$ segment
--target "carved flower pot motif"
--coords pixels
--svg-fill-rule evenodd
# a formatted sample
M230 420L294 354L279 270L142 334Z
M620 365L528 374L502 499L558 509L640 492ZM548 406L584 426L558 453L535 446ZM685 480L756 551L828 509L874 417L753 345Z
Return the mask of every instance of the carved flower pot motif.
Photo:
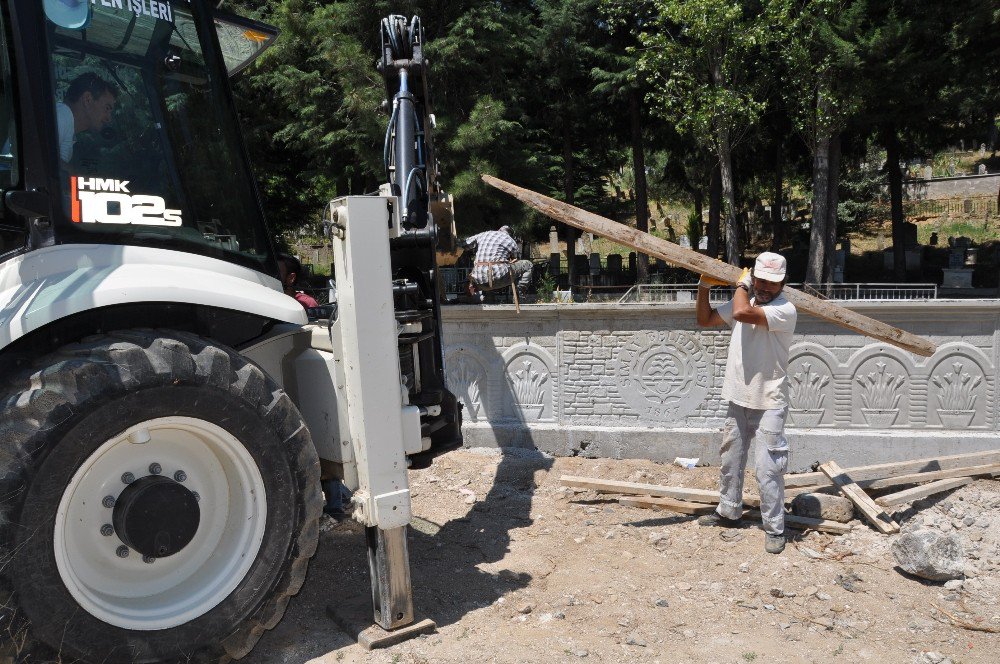
M521 369L512 372L510 379L512 383L515 406L520 409L522 416L527 420L539 420L545 406L546 385L549 377L547 373L536 370L530 360L523 360Z
M863 405L861 412L868 426L874 428L887 428L893 425L899 413L898 405L902 395L901 390L906 381L906 375L895 375L887 372L887 364L883 362L876 362L876 371L855 377L856 382L862 387L860 398Z
M937 412L943 426L950 429L960 429L968 427L971 423L976 413L976 410L952 410L938 409Z
M797 426L805 427L809 428L819 426L826 409L821 408L813 409L802 409L792 408L790 411L793 423Z
M861 411L867 424L873 428L888 428L893 425L899 413L899 409L895 408L890 409L862 408Z
M520 404L519 406L526 421L534 421L540 419L544 409L544 404Z
M973 376L963 370L963 363L955 361L952 365L952 372L939 376L931 376L931 382L939 388L938 399L940 406L937 411L942 424L945 428L955 429L969 427L976 413L975 406L977 397L974 390L982 383L982 375Z

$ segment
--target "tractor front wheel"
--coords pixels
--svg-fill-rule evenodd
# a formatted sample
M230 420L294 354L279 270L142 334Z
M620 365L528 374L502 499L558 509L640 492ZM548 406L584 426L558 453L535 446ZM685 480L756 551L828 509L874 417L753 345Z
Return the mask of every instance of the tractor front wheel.
M0 571L10 588L14 617L6 629L20 631L25 648L52 649L86 662L153 662L178 659L207 661L243 657L263 632L278 623L289 598L298 591L316 546L322 502L316 451L296 407L266 375L235 352L194 335L156 330L131 330L88 339L60 350L15 379L4 400L4 432L0 460L0 521Z

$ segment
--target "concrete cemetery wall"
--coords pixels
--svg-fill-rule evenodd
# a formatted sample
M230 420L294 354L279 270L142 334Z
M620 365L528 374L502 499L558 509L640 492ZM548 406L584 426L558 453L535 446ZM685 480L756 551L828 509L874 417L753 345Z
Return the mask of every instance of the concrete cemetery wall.
M649 305L528 305L518 315L512 306L451 306L443 309L447 382L463 404L465 445L534 447L556 455L672 460L679 455L716 462L727 405L720 395L730 331L696 328L692 302ZM940 347L932 358L921 358L803 314L791 349L789 438L792 470L807 469L813 462L835 459L843 466L1000 448L996 367L1000 350L1000 301L854 302L849 308L932 339Z

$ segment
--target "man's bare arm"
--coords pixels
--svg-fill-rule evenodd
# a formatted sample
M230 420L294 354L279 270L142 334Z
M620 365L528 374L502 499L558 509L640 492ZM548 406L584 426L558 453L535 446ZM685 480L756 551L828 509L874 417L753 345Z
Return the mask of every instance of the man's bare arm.
M748 291L743 287L736 288L733 300L733 318L739 322L756 325L763 325L764 329L768 329L768 325L766 316L761 308L756 306L751 305Z
M700 283L697 290L696 309L696 316L697 324L701 327L715 327L722 326L726 324L724 320L710 304L709 299L710 285Z

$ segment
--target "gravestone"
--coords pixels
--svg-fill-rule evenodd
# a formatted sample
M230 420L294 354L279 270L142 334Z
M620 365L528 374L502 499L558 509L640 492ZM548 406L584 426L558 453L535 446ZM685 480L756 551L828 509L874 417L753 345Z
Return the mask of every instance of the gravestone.
M919 245L917 237L918 231L917 225L911 222L905 222L903 228L903 245L906 250L916 249Z
M628 270L633 273L635 273L637 268L637 256L636 252L630 252L628 255Z
M949 269L958 269L964 266L965 262L965 249L963 248L953 247L949 254L949 261L948 265Z
M924 179L929 180L933 178L933 166L929 164L924 167Z
M600 253L594 252L590 254L589 266L590 276L598 276L601 272L601 268Z
M691 249L691 243L690 239L686 234L680 237L679 247L680 245L682 248Z
M623 266L623 257L619 254L609 254L607 257L607 268L610 273L621 273Z
M552 225L549 232L550 254L556 254L560 253L558 234L556 226Z
M985 164L979 164L978 169L978 174L981 175L986 175L987 173L987 169Z
M707 236L704 236L699 239L698 248L700 250L708 250L708 240Z

